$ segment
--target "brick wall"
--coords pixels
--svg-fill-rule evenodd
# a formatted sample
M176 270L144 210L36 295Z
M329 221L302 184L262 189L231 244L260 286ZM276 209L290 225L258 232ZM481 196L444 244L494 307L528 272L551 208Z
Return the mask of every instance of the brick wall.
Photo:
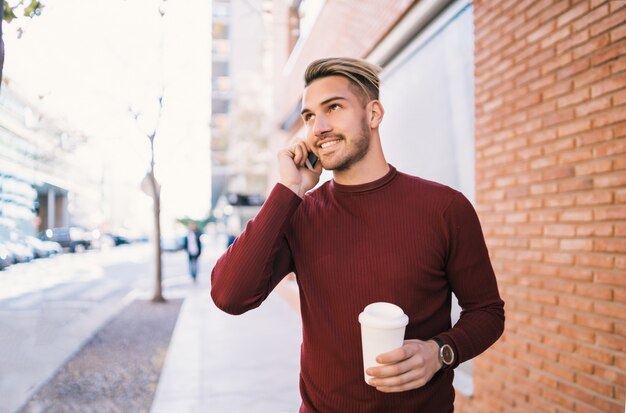
M507 324L504 336L494 347L475 361L475 394L471 399L458 395L458 412L603 412L624 413L626 370L626 28L626 1L547 1L487 0L474 3L476 40L475 50L477 207L506 305Z

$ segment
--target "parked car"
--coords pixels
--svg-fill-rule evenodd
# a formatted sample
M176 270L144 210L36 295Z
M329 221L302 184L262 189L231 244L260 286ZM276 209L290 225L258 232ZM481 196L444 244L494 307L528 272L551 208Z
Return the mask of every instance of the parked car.
M32 236L26 236L24 239L27 244L32 248L35 256L35 258L45 258L62 252L62 248L59 243L52 241L42 241L42 240Z
M29 262L35 258L34 252L31 247L25 244L20 242L8 241L4 241L4 244L8 249L12 255L14 263L24 263Z
M2 270L7 267L13 264L14 262L13 256L10 251L4 244L0 242L0 270Z
M131 242L130 239L120 234L108 232L103 234L100 238L101 243L106 244L110 246L118 246L132 243Z
M91 247L91 237L89 233L78 227L64 227L60 228L54 228L48 229L39 234L39 238L45 241L53 241L58 243L65 249L67 249L71 252L82 252Z

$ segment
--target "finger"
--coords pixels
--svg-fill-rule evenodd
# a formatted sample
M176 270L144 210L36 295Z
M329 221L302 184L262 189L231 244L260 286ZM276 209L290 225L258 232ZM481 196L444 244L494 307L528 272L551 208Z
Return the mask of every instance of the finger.
M376 361L381 364L390 364L399 362L407 359L411 357L416 353L417 349L413 346L407 343L406 343L401 347L396 349L389 352L380 354L376 357Z
M304 166L307 158L309 149L304 141L299 141L298 143L298 147L302 156L302 157L299 163L300 166Z
M294 163L299 166L302 166L304 161L304 154L302 149L302 145L298 143L298 144L294 145L291 149L294 154Z
M421 378L404 383L398 385L386 386L382 386L376 387L377 390L385 393L404 392L410 390L416 389L424 386L428 381L424 378Z
M421 366L418 359L417 361L405 360L405 361L397 363L374 367L368 368L366 372L369 375L375 378L382 378L393 377L398 376L416 368L420 368Z
M374 387L379 388L387 388L400 387L413 382L420 380L423 376L423 372L419 370L408 370L401 374L395 375L390 377L380 378L374 378L369 380L368 384Z

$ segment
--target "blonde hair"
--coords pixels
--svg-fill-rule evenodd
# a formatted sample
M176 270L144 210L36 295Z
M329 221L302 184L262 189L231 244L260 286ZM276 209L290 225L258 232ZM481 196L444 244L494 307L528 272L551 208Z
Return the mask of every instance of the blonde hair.
M379 74L382 69L378 66L361 59L342 57L317 59L308 65L304 75L305 87L307 87L314 81L321 78L332 76L341 76L347 78L356 91L363 99L366 102L379 99L379 93L380 81Z

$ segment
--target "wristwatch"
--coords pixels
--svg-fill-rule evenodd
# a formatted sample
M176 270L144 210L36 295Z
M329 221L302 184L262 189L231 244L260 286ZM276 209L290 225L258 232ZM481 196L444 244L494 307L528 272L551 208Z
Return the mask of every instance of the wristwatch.
M445 344L441 339L437 337L433 337L432 340L436 342L439 347L438 358L442 365L442 369L446 369L453 365L455 360L455 356L453 348L449 344Z

